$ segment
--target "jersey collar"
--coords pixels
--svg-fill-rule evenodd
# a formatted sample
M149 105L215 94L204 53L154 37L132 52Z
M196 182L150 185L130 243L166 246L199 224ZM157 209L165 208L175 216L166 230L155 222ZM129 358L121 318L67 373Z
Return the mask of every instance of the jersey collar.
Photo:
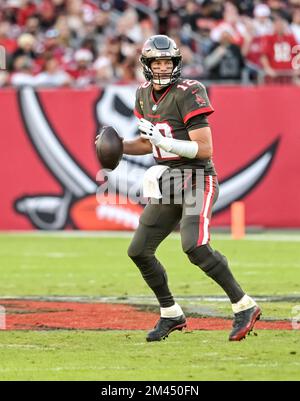
M156 107L157 109L158 104L164 99L174 85L175 84L171 84L168 88L157 101L155 100L153 92L153 85L151 88L151 99Z

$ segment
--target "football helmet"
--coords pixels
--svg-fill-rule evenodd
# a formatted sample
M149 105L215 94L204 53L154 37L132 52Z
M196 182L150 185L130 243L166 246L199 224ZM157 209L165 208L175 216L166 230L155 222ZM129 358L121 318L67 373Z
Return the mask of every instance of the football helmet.
M143 67L143 72L146 80L151 82L162 86L166 86L177 81L181 74L182 60L182 56L180 50L177 46L174 40L164 35L154 35L149 38L145 43L143 47L141 56L140 61ZM173 69L172 73L167 76L164 73L162 77L160 74L155 74L155 78L151 67L151 62L160 59L171 59L173 62Z

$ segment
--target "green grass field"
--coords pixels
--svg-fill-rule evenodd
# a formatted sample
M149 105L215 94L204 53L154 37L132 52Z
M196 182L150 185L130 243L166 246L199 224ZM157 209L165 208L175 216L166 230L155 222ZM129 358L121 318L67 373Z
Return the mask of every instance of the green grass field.
M227 342L228 331L197 331L182 333L173 333L165 342L150 344L145 342L145 333L141 331L9 331L1 330L0 335L0 380L220 380L300 380L299 330L284 331L258 330L258 336L252 335L240 343ZM126 252L130 239L97 236L53 235L28 235L0 234L0 293L2 297L59 296L108 297L119 297L122 302L130 301L134 297L144 303L155 304L151 293L144 283L137 268L131 263ZM262 234L240 241L233 241L223 235L216 235L212 245L226 255L238 280L249 294L254 296L295 297L279 302L261 302L264 319L292 319L292 307L300 305L300 239L298 235L281 236ZM230 303L205 300L201 301L188 297L224 295L222 291L196 267L191 265L181 250L180 241L176 235L166 240L159 249L158 255L168 271L170 285L175 296L184 298L181 303L187 309L206 308L221 316L231 316Z

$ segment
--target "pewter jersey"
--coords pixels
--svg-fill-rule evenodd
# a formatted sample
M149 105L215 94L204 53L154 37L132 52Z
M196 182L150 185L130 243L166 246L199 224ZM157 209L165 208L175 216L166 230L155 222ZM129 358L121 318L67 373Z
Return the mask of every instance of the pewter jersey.
M201 115L210 115L214 110L209 101L205 87L199 82L195 80L179 79L175 83L170 85L156 102L153 93L153 87L150 82L146 82L137 89L136 96L136 101L134 113L138 118L144 118L156 125L162 135L180 140L190 140L187 127L193 117ZM177 155L163 150L153 145L153 155L157 163L167 165L172 168L187 169L196 169L203 168L205 175L216 175L213 163L211 159L192 159L181 157Z

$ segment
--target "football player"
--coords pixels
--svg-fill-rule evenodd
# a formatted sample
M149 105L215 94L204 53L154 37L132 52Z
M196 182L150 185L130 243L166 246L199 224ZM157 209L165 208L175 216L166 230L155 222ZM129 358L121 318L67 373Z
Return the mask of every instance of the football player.
M229 336L229 341L239 341L249 333L260 316L261 310L252 298L245 293L230 271L226 258L219 252L210 246L209 224L211 219L212 207L218 196L218 184L216 172L212 160L213 148L211 130L207 118L214 110L210 103L204 86L199 81L180 78L182 62L182 58L180 50L172 39L163 35L154 35L145 42L140 59L146 82L139 87L136 94L135 114L139 119L138 127L141 134L137 139L124 141L124 154L141 155L152 153L157 163L145 173L144 186L145 194L150 199L142 214L139 225L128 250L128 255L138 267L144 279L156 296L160 306L160 318L155 327L147 336L147 341L159 341L175 330L180 330L186 326L186 319L180 305L176 303L169 287L165 269L155 255L156 248L173 230L179 223L183 250L187 255L190 261L201 269L223 289L230 299L234 315L233 328ZM182 185L173 184L173 189L169 189L169 202L164 202L163 184L165 177L169 177L174 170L182 172ZM186 194L195 194L195 187L201 189L201 205L194 208L191 214ZM181 202L174 201L176 192L182 192L188 185L191 191L185 191Z

